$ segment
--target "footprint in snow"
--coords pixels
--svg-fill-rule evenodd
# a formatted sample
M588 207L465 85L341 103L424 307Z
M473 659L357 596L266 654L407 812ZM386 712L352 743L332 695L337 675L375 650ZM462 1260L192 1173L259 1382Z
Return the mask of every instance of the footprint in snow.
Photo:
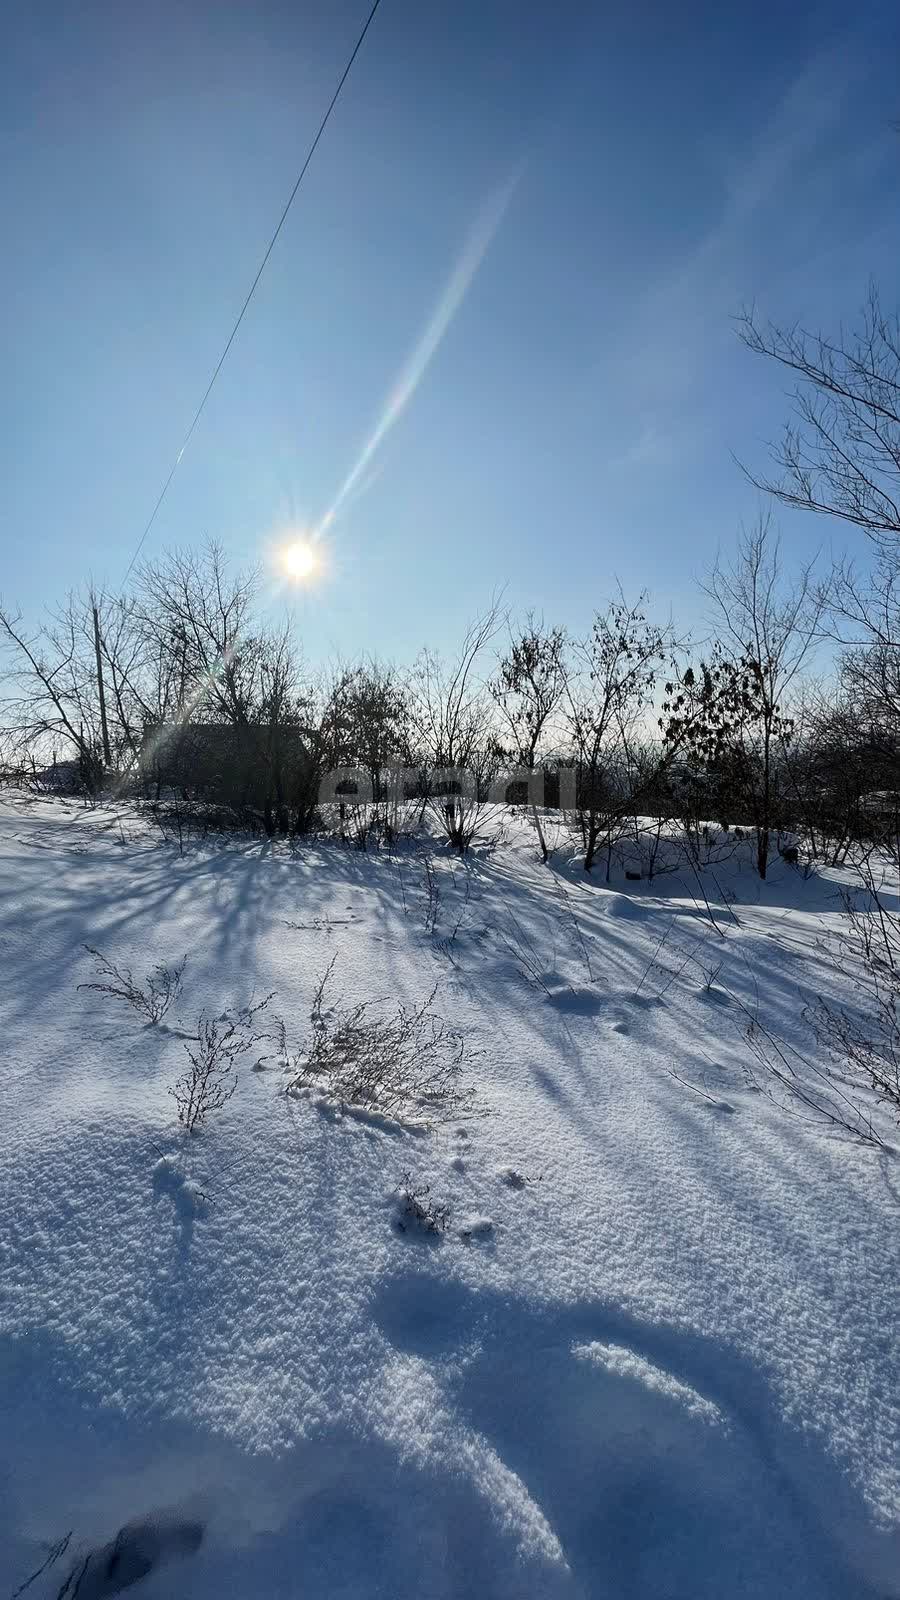
M500 1291L471 1289L420 1269L383 1282L376 1306L377 1322L390 1346L425 1363L454 1421L459 1461L475 1463L491 1450L519 1494L519 1526L546 1525L558 1541L559 1560L572 1581L572 1600L756 1600L881 1600L883 1589L850 1569L835 1534L838 1519L819 1514L827 1496L849 1508L849 1492L808 1441L788 1440L758 1373L741 1356L695 1334L646 1325L600 1303L547 1308ZM490 1479L479 1492L491 1495Z

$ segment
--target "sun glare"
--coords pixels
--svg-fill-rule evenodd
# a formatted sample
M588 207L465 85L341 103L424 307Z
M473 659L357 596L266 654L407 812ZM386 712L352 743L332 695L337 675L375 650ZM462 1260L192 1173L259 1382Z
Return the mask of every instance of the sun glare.
M309 583L320 573L322 564L320 552L309 539L293 539L283 544L278 550L277 562L284 576L294 583L299 584Z

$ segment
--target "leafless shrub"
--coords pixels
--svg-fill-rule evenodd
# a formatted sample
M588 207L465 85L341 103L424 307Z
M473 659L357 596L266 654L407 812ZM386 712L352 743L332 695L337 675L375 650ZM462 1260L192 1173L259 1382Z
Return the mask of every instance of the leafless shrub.
M680 864L680 855L676 841L672 838L672 822L669 816L661 814L654 816L635 816L631 823L631 838L625 847L624 865L626 878L631 870L650 882L662 875L676 872Z
M239 1059L271 1034L257 1026L256 1020L274 998L271 993L261 1001L243 1008L234 1014L225 1013L221 1018L212 1019L201 1013L198 1022L196 1036L182 1043L190 1065L169 1091L176 1102L179 1120L189 1134L197 1131L209 1114L222 1108L233 1095L237 1086L236 1068Z
M637 799L635 785L645 786L647 774L634 759L640 727L653 698L655 681L671 647L670 631L649 623L639 604L632 606L621 595L602 612L596 613L590 636L573 646L574 661L565 683L565 724L568 741L576 758L576 821L582 837L585 872L590 872L601 848L606 857L606 881L610 879L612 850L625 833Z
M746 1012L749 1018L746 1033L747 1041L763 1074L754 1076L754 1085L783 1109L801 1116L806 1114L863 1143L880 1146L884 1143L867 1109L851 1094L846 1093L827 1070L785 1041L778 1039L759 1017Z
M430 650L423 651L415 664L408 683L411 732L423 780L424 806L429 806L451 846L463 856L479 836L486 817L495 814L497 807L483 798L500 765L495 739L490 734L490 712L486 690L475 674L478 660L501 626L499 597L495 597L485 613L469 626L457 657L447 663ZM471 788L466 781L466 773L472 777Z
M180 857L184 857L185 827L186 819L182 807L176 798L170 801L165 810L158 804L150 808L154 820L160 830L163 843L177 842Z
M399 1231L405 1232L412 1228L435 1235L441 1235L445 1232L451 1218L451 1209L448 1203L441 1203L431 1198L431 1185L422 1185L416 1188L410 1173L406 1172L401 1176L398 1186L398 1213L394 1222Z
M645 983L652 972L660 972L667 973L667 969L658 961L663 949L667 944L675 926L674 918L670 918L662 935L644 968L640 978L635 988L632 998L637 999Z
M740 799L754 827L756 864L760 878L764 880L785 802L785 756L796 731L790 703L803 668L815 647L828 597L828 586L815 581L812 562L789 580L782 567L780 541L770 516L763 516L754 529L742 531L734 561L724 566L718 558L703 587L713 606L720 647L713 668L721 717L715 734L720 764L723 757L738 781Z
M383 1002L326 1005L326 992L335 967L334 957L317 985L310 1017L312 1032L292 1063L287 1093L318 1092L343 1110L348 1107L397 1120L424 1115L431 1122L459 1116L474 1110L474 1091L461 1083L466 1046L464 1034L450 1027L433 1009L437 985L417 1008L400 1004L394 1012L385 1012Z
M142 983L136 980L129 968L116 966L94 947L84 946L95 959L98 975L98 981L79 984L77 989L84 989L108 995L128 1005L152 1025L160 1024L180 992L187 960L186 955L172 966L160 964L154 967Z
M571 924L589 982L593 983L594 977L589 953L584 936L563 878L554 874L553 883L554 889L563 906L564 914Z
M455 920L447 936L435 938L435 929L432 925L432 947L434 952L446 958L454 966L459 966L456 953L456 941L464 925L467 921L471 910L472 878L470 871L464 865L461 869L463 873L465 886ZM458 876L454 873L454 882Z
M736 952L746 965L754 993L749 1004L731 987L719 981L723 963L711 963L688 950L678 967L656 994L659 1000L690 964L702 973L704 993L723 996L741 1018L739 1024L753 1060L736 1063L748 1089L764 1095L786 1113L813 1124L819 1124L865 1144L881 1148L885 1142L878 1129L861 1082L849 1083L826 1065L779 1034L764 1019L762 998L755 975L740 948ZM723 1107L722 1099L680 1075L670 1064L665 1068L670 1077L719 1108ZM654 967L660 946L656 948L647 971Z
M746 1040L757 1067L748 1069L748 1080L752 1088L765 1095L784 1111L805 1120L824 1124L837 1132L869 1145L883 1147L884 1143L859 1082L848 1084L806 1050L799 1049L784 1037L779 1037L763 1019L763 1006L758 984L748 964L754 992L753 1004L747 1004L732 988L722 985L722 991L744 1019Z
M845 898L849 929L834 942L831 952L837 971L854 973L858 1011L852 1012L821 997L807 1012L818 1039L854 1081L865 1086L900 1125L900 915L887 909L882 888L877 884L870 864L862 871L868 899L862 910Z
M533 613L528 613L524 630L516 635L510 634L508 653L498 660L498 674L487 686L500 716L503 733L504 755L513 758L520 767L533 769L551 728L565 691L566 671L565 655L566 639L563 629L545 627L543 619L536 620ZM530 819L539 839L542 859L546 863L550 855L543 822L536 803L531 805Z
M529 938L521 923L507 906L504 921L498 920L493 929L494 936L500 941L527 982L542 993L547 999L552 998L552 992L545 975L545 963L536 947Z

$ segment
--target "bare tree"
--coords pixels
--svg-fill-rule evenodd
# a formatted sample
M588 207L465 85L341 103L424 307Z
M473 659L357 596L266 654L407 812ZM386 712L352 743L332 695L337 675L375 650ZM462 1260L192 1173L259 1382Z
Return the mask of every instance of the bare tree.
M0 642L11 659L3 712L8 731L16 731L23 750L64 749L79 762L86 788L97 789L103 777L104 753L119 772L137 765L148 731L202 717L239 724L259 720L258 709L270 691L261 674L273 647L253 632L251 609L256 587L255 573L231 574L221 548L210 542L199 552L173 553L140 570L136 595L114 596L92 586L72 594L32 630L14 610L0 607Z
M249 725L259 729L265 782L263 802L265 831L270 835L276 832L287 833L297 828L299 791L307 777L311 760L310 741L310 712L314 701L303 685L300 659L287 622L279 628L258 634L253 641L255 676L255 693L245 699L242 709Z
M717 561L703 587L713 606L713 624L722 651L717 663L730 738L729 749L742 760L747 805L756 835L757 866L761 879L766 877L772 835L778 820L779 760L792 731L788 710L789 697L799 684L800 673L814 648L828 596L814 580L813 563L803 568L792 582L785 577L781 561L779 540L769 516L764 516L752 530L742 532L735 560L727 564Z
M853 1087L868 1090L900 1125L900 918L889 904L894 898L894 885L886 884L879 869L867 861L861 872L866 897L861 907L845 896L846 925L831 947L831 955L840 978L852 972L856 996L852 1010L824 996L812 1005L808 1014L818 1036L847 1074Z
M548 731L562 703L566 685L565 634L560 628L548 629L529 612L524 630L516 636L510 635L509 650L499 660L497 673L487 686L501 720L504 755L511 755L517 765L530 771L534 768ZM535 803L531 810L545 863L549 854L542 822Z
M770 480L751 480L789 505L829 515L859 526L878 543L893 545L900 533L900 320L883 312L877 290L871 286L857 329L830 339L821 333L813 334L797 324L785 327L761 322L751 309L738 318L740 335L749 349L777 362L798 377L792 405L798 422L787 425L773 454L780 476Z
M836 679L806 686L798 710L797 725L787 769L799 818L813 856L837 866L848 860L862 867L875 849L893 858L900 869L897 820L900 809L900 729L894 652L873 646L861 646L844 653Z
M900 319L884 313L876 287L871 286L856 329L829 338L794 325L786 328L761 323L751 311L739 318L741 336L748 348L777 362L797 376L793 405L796 421L788 425L773 453L781 475L759 485L790 505L841 519L862 528L879 549L875 566L861 576L847 562L837 566L829 598L836 640L845 647L841 688L858 715L867 722L870 747L894 747L900 714L900 361Z
M448 662L429 650L422 651L409 680L411 726L429 802L439 817L450 845L464 853L469 847L484 817L484 789L500 762L496 739L491 734L490 699L478 674L478 664L488 643L496 636L502 622L498 598L493 600L487 610L469 626L457 656ZM463 774L470 775L473 784L468 791Z
M530 768L534 766L549 726L562 702L566 685L565 652L565 632L560 628L546 629L541 619L536 621L533 613L528 613L524 629L510 639L508 651L499 659L497 672L487 687L499 712L509 748L517 763Z
M139 570L136 596L129 608L129 626L138 641L134 657L142 672L111 670L115 690L121 678L139 703L143 726L139 742L143 771L156 773L158 787L164 773L175 771L182 782L205 772L207 789L212 780L216 797L242 817L261 822L268 834L306 831L315 818L325 742L320 699L305 680L302 662L288 624L264 628L254 612L260 574L254 570L232 571L220 547L211 541L198 552L173 552ZM191 728L212 724L233 730L228 740L221 739L219 765L191 756ZM173 768L172 752L187 750ZM211 740L204 735L208 755Z
M835 573L833 611L834 635L843 648L840 666L841 686L844 698L852 704L861 723L867 727L871 742L891 751L900 733L900 544L894 551L882 550L874 568L860 577L849 563L840 564Z
M211 539L198 551L173 551L157 562L145 564L138 573L135 618L152 653L159 652L164 665L165 697L161 711L181 721L193 716L217 717L235 724L248 721L247 702L258 689L259 658L253 644L252 609L259 587L259 572L255 569L232 573L221 546Z
M327 750L327 766L332 770L362 770L367 774L371 803L362 803L351 797L339 797L342 830L346 812L350 811L357 845L364 849L371 832L380 830L388 838L395 832L398 797L395 793L391 775L398 765L406 768L411 761L410 712L405 684L394 667L373 659L337 669L326 691L321 730Z
M566 726L576 761L576 813L582 836L585 871L591 871L599 847L606 849L608 881L610 874L612 849L633 804L634 794L630 778L630 755L652 702L657 673L667 658L670 643L668 632L649 622L643 612L643 595L634 607L621 598L596 615L590 636L574 646L575 671L566 678Z
M10 662L3 699L3 711L7 734L13 738L20 751L46 754L61 747L77 762L85 789L96 790L102 781L102 747L92 615L88 598L73 593L34 630L27 628L20 613L0 606L0 642Z

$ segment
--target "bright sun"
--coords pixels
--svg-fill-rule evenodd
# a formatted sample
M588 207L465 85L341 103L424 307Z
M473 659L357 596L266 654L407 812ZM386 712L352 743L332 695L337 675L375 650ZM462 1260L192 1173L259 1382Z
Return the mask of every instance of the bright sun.
M280 546L277 557L279 566L286 577L296 583L305 583L310 581L321 571L321 556L315 545L307 539L294 539Z

